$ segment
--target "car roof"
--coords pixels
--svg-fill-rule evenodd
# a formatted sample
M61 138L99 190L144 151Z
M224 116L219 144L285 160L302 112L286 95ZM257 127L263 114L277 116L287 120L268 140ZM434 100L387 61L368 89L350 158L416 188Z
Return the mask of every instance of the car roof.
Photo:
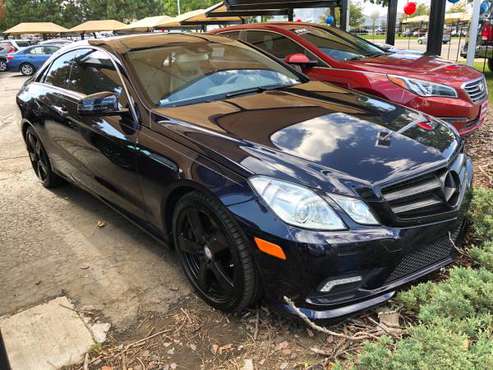
M172 33L164 34L157 33L153 34L146 34L122 36L113 37L101 39L89 39L86 44L94 46L105 46L113 50L118 53L123 54L129 51L163 46L176 45L180 45L215 42L224 43L233 43L236 41L220 36L207 34L183 33Z
M304 28L308 27L319 28L328 27L321 24L310 23L304 22L268 22L266 23L253 23L233 26L215 30L215 32L220 33L231 30L235 30L250 29L254 28L259 29L278 29L291 30L294 28Z

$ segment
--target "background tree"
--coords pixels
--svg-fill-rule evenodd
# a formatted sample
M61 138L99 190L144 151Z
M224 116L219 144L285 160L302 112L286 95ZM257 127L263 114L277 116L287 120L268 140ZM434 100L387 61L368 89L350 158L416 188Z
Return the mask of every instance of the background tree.
M352 28L357 28L361 26L364 20L363 8L362 8L361 4L352 2L350 4L349 13L350 11L349 23ZM335 19L336 25L340 25L340 10L338 7L335 12ZM327 10L325 14L321 18L321 22L325 24L326 17L330 15L330 10Z
M372 33L375 34L375 30L378 18L380 17L380 13L377 11L375 11L371 13L369 17L370 17L371 22L372 26Z
M193 10L207 8L219 2L217 0L181 0L181 13L187 12ZM177 9L177 0L164 0L164 14L170 16L175 16L178 14Z

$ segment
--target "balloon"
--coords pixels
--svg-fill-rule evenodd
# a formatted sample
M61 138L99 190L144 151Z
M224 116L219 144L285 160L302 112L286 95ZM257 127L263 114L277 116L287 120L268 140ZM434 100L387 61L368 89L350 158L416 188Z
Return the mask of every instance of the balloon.
M414 2L408 2L404 7L404 11L406 15L411 15L415 13L416 11L416 3Z
M461 0L447 0L451 3L454 4L458 2L459 1Z
M483 1L480 6L480 12L481 14L486 12L486 10L487 12L489 8L489 4L488 1Z
M326 24L330 25L334 24L335 19L334 18L332 15L328 15L330 16L327 16L326 20Z

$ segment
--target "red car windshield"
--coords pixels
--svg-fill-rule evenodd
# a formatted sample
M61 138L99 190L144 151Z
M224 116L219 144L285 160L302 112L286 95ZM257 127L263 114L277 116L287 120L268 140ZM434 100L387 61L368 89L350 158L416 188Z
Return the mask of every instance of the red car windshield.
M372 44L360 38L335 28L296 27L292 31L307 41L313 44L325 54L334 59L343 61L359 59L377 56L385 54L383 50Z

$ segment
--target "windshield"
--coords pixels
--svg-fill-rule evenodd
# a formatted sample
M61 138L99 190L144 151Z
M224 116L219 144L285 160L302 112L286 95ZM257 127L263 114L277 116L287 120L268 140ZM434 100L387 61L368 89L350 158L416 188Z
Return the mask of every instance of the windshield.
M144 91L155 106L162 107L182 105L226 98L230 96L289 86L302 82L298 76L274 60L253 49L239 42L234 42L230 44L208 43L188 44L137 50L129 53L127 57Z
M316 28L308 27L306 28L296 28L292 30L294 32L304 39L312 43L325 54L334 59L343 61L359 59L383 55L384 51L376 46L360 38L338 29L334 28Z

